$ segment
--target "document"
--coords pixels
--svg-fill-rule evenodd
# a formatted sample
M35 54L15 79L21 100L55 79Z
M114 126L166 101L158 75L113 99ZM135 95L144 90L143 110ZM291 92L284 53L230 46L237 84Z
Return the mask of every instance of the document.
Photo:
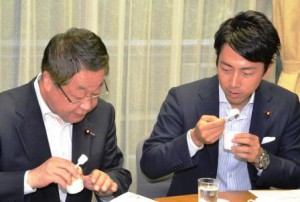
M110 201L111 202L127 202L125 201L130 202L156 202L156 201L140 195L130 192L127 192Z
M271 202L269 201L276 202L299 202L300 200L300 189L297 189L293 190L249 190L249 192L250 192L257 197L255 200L248 200L248 202Z

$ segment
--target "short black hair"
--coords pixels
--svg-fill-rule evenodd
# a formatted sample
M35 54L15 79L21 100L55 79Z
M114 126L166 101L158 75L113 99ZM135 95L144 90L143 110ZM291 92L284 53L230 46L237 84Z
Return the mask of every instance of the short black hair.
M271 22L263 13L256 11L248 10L250 11L240 12L234 17L227 20L221 24L218 31L216 32L215 37L214 47L216 52L217 58L216 63L218 63L220 53L224 45L227 44L236 52L244 58L252 62L264 62L264 72L266 72L268 68L275 56L280 54L280 48L281 46L279 37L277 31Z

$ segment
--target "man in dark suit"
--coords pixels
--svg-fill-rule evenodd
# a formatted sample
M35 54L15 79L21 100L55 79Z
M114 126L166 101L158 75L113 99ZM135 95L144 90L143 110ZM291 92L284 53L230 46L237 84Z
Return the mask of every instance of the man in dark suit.
M71 201L83 202L91 201L93 191L98 200L112 198L127 191L131 183L131 175L129 171L123 168L123 156L117 145L114 107L100 98L100 93L106 90L105 76L109 73L109 57L105 46L100 38L92 32L84 29L73 28L64 33L58 34L51 39L45 50L41 67L43 72L27 84L0 94L0 195L0 201L15 201L48 202ZM67 194L66 189L72 182L72 178L83 178L84 189L76 194ZM87 162L82 165L80 170L74 167L81 153L89 157Z
M252 11L246 11L238 14L222 23L215 35L214 47L217 55L217 75L215 76L173 88L169 92L162 106L156 123L150 137L144 142L143 153L140 163L142 171L150 178L156 178L171 173L175 173L167 195L176 195L197 193L197 179L203 177L218 178L220 191L231 191L255 189L267 189L271 187L284 188L297 188L300 184L300 107L297 95L263 79L268 74L274 59L275 53L279 54L280 40L276 30L263 13ZM225 151L223 144L224 140L223 134L226 130L239 132L232 141L236 145ZM240 109L240 114L230 121L226 121L225 118L233 108Z

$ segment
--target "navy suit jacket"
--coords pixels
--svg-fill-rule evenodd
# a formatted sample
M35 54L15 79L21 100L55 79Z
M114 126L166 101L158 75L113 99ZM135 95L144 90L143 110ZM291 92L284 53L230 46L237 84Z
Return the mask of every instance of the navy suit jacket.
M146 140L143 147L143 153L140 164L144 174L150 178L157 178L173 172L174 176L169 190L168 195L176 195L197 193L197 179L201 177L211 177L215 178L217 174L218 158L218 141L210 145L206 145L191 158L189 152L186 137L186 132L194 127L202 115L212 115L219 116L219 85L218 76L211 77L174 88L170 90L162 106L156 123L149 139ZM254 189L264 189L272 187L285 188L295 188L299 187L300 182L300 110L298 96L276 85L263 80L256 91L255 96L250 128L250 133L258 136L261 142L264 137L269 136L276 137L276 141L261 145L270 155L271 162L268 168L262 172L261 176L257 176L257 169L250 163L248 163L248 170L252 187ZM265 114L268 111L272 113L269 115Z
M0 202L4 201L59 202L59 194L57 184L50 184L49 186L39 189L35 192L24 196L24 175L26 171L37 167L51 157L51 153L41 112L37 99L32 80L31 82L23 86L4 92L0 94ZM76 165L78 157L82 154L86 154L89 159L82 167L85 175L89 174L94 169L99 169L107 173L117 183L119 188L116 195L126 192L131 184L131 177L130 172L122 168L123 164L123 155L117 146L115 122L115 113L112 105L100 99L97 107L91 112L80 122L73 125L72 154L72 160ZM81 192L73 195L68 195L66 201L83 202L91 201L92 195L91 191L85 189ZM95 136L87 135L84 132L87 128L92 130Z

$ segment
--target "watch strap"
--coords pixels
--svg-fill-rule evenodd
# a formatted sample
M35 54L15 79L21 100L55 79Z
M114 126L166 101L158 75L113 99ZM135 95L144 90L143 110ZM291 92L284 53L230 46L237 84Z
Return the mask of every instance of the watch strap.
M255 167L258 169L262 169L262 170L267 168L270 163L270 159L269 155L266 150L262 148L262 153L260 157L259 156L259 161L258 163L254 163Z

